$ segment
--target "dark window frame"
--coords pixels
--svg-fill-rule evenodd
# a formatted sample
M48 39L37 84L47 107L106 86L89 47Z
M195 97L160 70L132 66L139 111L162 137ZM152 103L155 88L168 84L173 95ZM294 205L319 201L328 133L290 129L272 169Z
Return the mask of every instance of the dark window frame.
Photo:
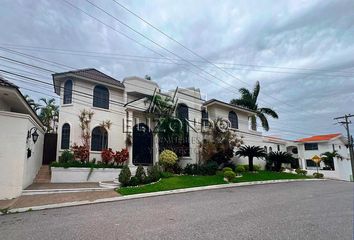
M230 111L228 115L228 120L229 120L231 124L231 128L236 129L238 129L238 117L235 111Z
M181 150L178 150L176 154L179 156L185 157L189 157L190 155L190 150L189 131L189 108L186 104L182 103L181 103L177 105L176 110L176 118L177 118L182 121L182 125L184 132L184 136L180 143L176 143L180 146L177 147Z
M105 109L109 109L109 98L110 96L108 88L102 85L97 85L94 87L93 94L93 107L95 107Z
M71 104L72 102L72 96L73 82L70 78L69 80L66 80L64 84L63 102L63 104Z
M312 168L317 167L317 165L314 161L310 159L306 159L306 167L311 167Z
M71 128L70 124L66 123L64 123L62 127L61 136L61 149L69 149L70 147L70 134Z
M318 150L318 143L304 143L304 147L305 151L309 151Z
M108 133L106 129L102 127L98 126L92 130L91 139L91 151L101 151L108 148Z

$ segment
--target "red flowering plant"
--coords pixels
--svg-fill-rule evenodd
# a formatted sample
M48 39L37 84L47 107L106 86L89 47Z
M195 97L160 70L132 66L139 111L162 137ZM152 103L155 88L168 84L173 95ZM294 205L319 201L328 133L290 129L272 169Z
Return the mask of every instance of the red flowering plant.
M110 163L113 158L114 154L114 153L111 148L107 148L109 149L103 149L101 153L102 161L103 162L106 164Z
M75 160L80 160L82 162L87 162L89 159L89 150L88 146L81 146L74 144L71 148L74 155Z
M120 151L116 151L113 157L114 158L114 162L118 165L121 165L128 160L129 154L128 150L125 148Z

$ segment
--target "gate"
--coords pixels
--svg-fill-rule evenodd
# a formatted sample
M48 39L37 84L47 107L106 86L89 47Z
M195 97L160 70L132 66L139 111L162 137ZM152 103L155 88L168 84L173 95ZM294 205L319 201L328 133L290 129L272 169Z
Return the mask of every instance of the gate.
M45 133L44 137L43 156L42 164L44 165L48 165L52 162L56 161L57 147L57 134L53 133Z

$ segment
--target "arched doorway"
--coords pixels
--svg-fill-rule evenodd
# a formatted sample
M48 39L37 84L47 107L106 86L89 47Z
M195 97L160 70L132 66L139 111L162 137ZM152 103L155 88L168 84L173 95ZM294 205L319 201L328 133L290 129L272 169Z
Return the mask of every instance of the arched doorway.
M136 165L152 165L153 163L153 138L152 133L148 126L147 125L143 123L139 123L133 127L133 164Z

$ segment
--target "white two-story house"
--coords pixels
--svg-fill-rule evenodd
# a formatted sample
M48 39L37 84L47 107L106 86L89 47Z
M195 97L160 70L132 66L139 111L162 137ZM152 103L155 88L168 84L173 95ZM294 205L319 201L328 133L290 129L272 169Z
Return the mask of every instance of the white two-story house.
M262 141L260 132L250 130L249 119L255 112L214 99L207 101L203 100L199 89L191 88L177 88L163 93L156 82L138 77L126 77L121 82L95 69L83 69L74 71L53 74L53 78L55 93L60 96L60 113L58 127L58 144L57 149L59 157L64 150L69 149L74 144L82 145L82 131L79 119L79 115L84 109L93 112L89 128L91 134L90 145L90 160L101 161L101 151L105 148L111 148L115 151L126 147L129 152L129 165L150 165L158 162L159 150L159 138L153 131L157 125L147 112L151 106L151 96L158 94L171 97L176 104L175 113L177 117L188 119L189 125L187 139L183 144L186 149L181 156L182 165L199 162L199 145L202 139L201 128L201 119L207 117L214 120L220 117L230 120L232 129L244 137L245 144L253 145ZM106 121L111 122L109 128L101 124Z

